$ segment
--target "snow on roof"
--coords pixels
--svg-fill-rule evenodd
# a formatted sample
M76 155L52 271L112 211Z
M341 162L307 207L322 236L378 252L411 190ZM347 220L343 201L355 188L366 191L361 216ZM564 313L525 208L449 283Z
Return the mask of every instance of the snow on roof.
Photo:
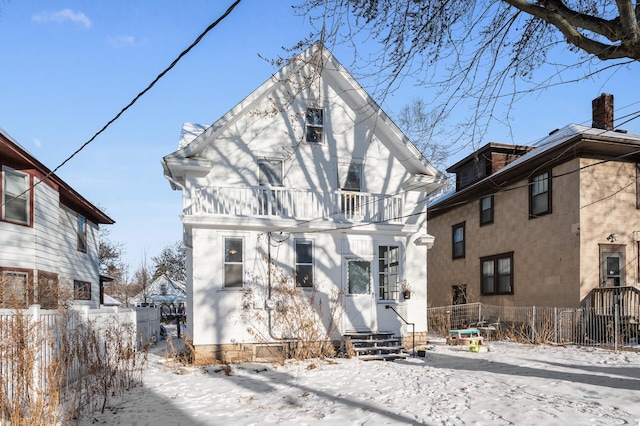
M640 142L640 135L622 133L600 129L574 124L570 124L533 143L534 149L523 155L492 175L492 177L505 171L515 167L552 149L580 134L592 136L607 136L621 139L626 139Z
M103 305L106 306L120 306L123 304L114 298L106 294L104 294L103 297L103 301L104 301Z
M195 123L185 122L182 127L179 141L178 146L178 150L184 147L190 143L206 130L208 126L203 125Z
M142 292L132 298L132 303L147 303L151 302L158 303L162 303L181 302L186 301L186 285L179 281L171 279L164 275L157 278Z
M574 137L579 135L583 135L603 137L609 137L619 139L624 139L640 143L640 135L623 133L595 128L574 124L570 124L534 142L530 145L533 149L510 163L501 169L468 187L464 187L463 191L476 186L488 179L491 179L541 155L550 150L570 140ZM428 207L434 206L444 201L460 191L453 191L449 192L429 203Z

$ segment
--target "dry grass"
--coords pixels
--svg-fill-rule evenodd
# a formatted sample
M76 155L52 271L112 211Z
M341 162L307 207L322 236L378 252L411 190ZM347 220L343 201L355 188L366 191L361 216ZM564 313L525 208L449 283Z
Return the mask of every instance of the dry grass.
M98 410L104 411L110 398L119 395L140 383L147 358L147 350L137 351L135 324L121 324L116 315L109 317L101 323L80 320L77 312L62 308L56 317L54 325L46 325L44 321L35 321L28 310L15 309L8 315L0 316L0 425L61 425L72 424L84 414Z
M272 265L273 275L271 293L274 308L265 310L249 308L252 312L252 319L255 325L248 328L248 332L260 343L271 343L275 341L280 342L284 350L280 353L281 361L285 358L306 359L332 357L336 355L336 348L333 340L337 335L341 312L343 293L336 289L330 294L321 293L315 288L303 288L295 286L295 278L276 267Z

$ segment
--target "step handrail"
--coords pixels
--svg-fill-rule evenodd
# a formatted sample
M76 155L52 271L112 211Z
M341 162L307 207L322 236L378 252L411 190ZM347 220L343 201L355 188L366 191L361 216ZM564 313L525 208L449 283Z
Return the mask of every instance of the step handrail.
M415 357L415 323L411 323L409 322L399 314L393 306L389 305L385 305L385 309L391 309L405 324L413 326L412 327L412 352L410 356Z

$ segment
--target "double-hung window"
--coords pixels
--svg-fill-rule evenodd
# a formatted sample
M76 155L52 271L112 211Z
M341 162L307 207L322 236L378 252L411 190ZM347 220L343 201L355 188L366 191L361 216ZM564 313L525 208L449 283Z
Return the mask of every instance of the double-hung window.
M532 218L551 213L551 179L550 172L541 173L531 178L529 186L530 200L530 217Z
M30 193L29 189L30 179L29 175L4 166L3 170L2 193L2 220L28 225L30 222Z
M379 274L378 283L378 300L398 300L399 274L399 246L379 246L378 255Z
M480 199L480 226L488 224L493 223L494 217L494 199L493 195L489 195L491 196L486 196Z
M86 253L87 249L87 233L86 220L84 216L77 214L77 250Z
M314 283L313 258L313 242L309 240L297 239L295 242L295 278L297 287L308 288L313 287Z
M465 258L465 222L452 226L452 259Z
M243 238L224 238L224 288L241 288L243 285L244 270L243 243Z
M513 252L503 254L480 258L481 272L481 293L484 295L509 294L513 294Z
M305 120L305 138L306 142L315 144L322 143L323 133L323 108L307 108Z

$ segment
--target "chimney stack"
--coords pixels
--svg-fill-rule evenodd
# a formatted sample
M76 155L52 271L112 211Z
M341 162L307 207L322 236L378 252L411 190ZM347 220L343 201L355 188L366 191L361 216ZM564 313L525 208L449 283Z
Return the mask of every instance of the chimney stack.
M592 127L595 128L607 130L613 130L614 128L613 121L614 123L614 106L613 95L604 93L592 101Z

